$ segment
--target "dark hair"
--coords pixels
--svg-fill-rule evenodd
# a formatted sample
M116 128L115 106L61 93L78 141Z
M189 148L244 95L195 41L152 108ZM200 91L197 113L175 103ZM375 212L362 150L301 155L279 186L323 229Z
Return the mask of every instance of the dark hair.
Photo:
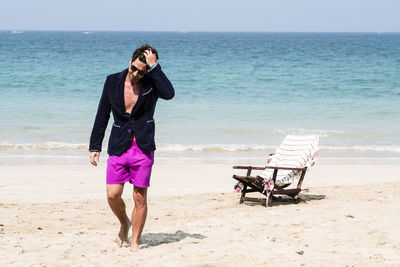
M150 49L156 56L157 60L159 58L158 55L158 53L156 49L147 44L143 44L143 45L135 50L132 55L132 61L136 60L138 57L141 62L146 63L146 59L144 55L144 53L145 51Z

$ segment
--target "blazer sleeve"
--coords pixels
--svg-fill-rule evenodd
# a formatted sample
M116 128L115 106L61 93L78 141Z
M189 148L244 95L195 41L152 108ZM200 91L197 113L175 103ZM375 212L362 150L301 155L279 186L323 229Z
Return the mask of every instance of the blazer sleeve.
M89 151L101 151L102 147L102 143L108 123L110 117L111 107L107 93L107 84L108 78L104 85L103 90L98 107L97 112L92 130L90 140Z
M156 64L158 65L152 69L148 74L152 80L159 97L163 99L168 100L173 98L175 94L175 91L171 83L162 70L160 64Z

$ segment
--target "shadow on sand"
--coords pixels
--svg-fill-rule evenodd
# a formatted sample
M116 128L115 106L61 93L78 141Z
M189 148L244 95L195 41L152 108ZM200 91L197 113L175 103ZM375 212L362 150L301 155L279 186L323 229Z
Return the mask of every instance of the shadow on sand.
M160 245L163 244L178 242L188 237L189 237L197 239L202 239L206 238L206 236L199 234L192 234L186 233L180 230L179 230L174 233L147 233L142 235L141 240L142 245L143 243L143 248L147 248Z
M322 200L327 196L325 195L320 195L306 194L300 193L298 197L299 198L294 199L287 196L273 196L272 205L273 206L287 205L298 204L303 204L307 203L311 201ZM265 205L259 202L249 202L245 201L244 204L251 206L260 205Z
M302 194L300 193L298 197L299 198L294 199L289 197L284 196L280 196L273 199L272 204L272 206L286 205L293 204L303 204L307 203L311 201L322 200L327 196L325 195L318 195L306 194Z

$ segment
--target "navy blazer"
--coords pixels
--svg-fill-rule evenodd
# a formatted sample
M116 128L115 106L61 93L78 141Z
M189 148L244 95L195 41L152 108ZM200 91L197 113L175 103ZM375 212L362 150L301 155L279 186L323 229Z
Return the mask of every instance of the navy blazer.
M124 84L128 69L126 69L121 72L109 75L105 82L101 98L99 104L90 139L89 151L101 151L102 143L107 125L110 117L110 112L112 112L114 120L108 144L108 154L118 156L125 152L130 142L132 134L134 135L137 143L140 148L147 151L152 151L156 149L154 138L155 132L154 113L156 105L157 99L160 98L168 100L173 98L175 93L172 85L161 69L159 63L155 68L145 74L142 80L142 86L139 93L137 101L133 108L131 113L126 112L124 97Z

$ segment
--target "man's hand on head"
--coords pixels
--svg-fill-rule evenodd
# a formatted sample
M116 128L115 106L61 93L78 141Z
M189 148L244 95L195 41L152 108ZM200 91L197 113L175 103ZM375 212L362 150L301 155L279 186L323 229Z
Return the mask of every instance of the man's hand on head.
M93 166L97 166L97 164L99 161L100 152L96 151L92 151L91 153L90 151L90 161Z
M149 49L144 52L144 54L146 59L146 63L148 67L150 67L155 64L157 64L157 58L155 54L150 50L152 49Z

